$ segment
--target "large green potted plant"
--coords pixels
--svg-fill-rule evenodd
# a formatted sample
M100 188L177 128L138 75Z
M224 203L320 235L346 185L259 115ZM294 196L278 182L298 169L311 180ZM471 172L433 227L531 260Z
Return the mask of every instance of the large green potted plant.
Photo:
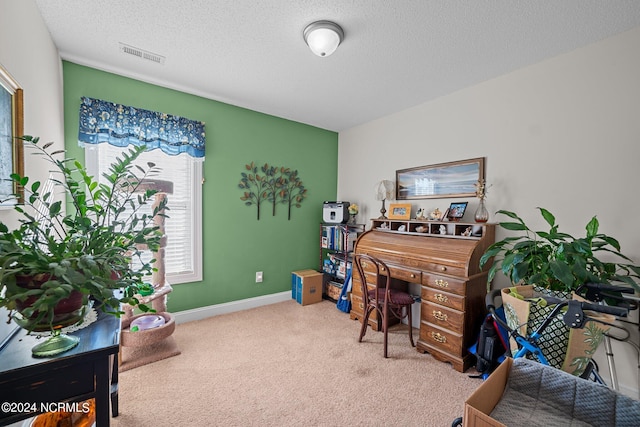
M577 238L560 231L554 215L544 208L538 208L543 218L550 227L549 231L534 231L515 213L504 210L496 212L515 220L510 222L500 222L499 225L506 230L523 232L515 236L509 236L491 245L481 257L480 265L483 266L492 260L488 275L488 282L492 281L498 271L502 271L514 284L533 284L550 290L571 292L587 282L599 283L622 282L640 291L637 281L640 277L640 267L633 264L631 259L620 252L620 244L615 238L599 233L599 223L595 215L586 226L586 233L584 237Z
M135 163L146 147L132 147L111 165L103 183L89 175L85 167L77 161L64 157L64 151L50 152L51 143L41 145L37 137L23 136L25 147L45 159L52 165L50 186L31 181L28 177L12 174L11 179L25 190L25 205L16 204L14 208L20 215L20 225L13 230L0 221L0 306L9 309L9 315L29 331L50 329L57 331L62 325L79 320L90 303L98 305L102 311L115 315L121 315L121 304L138 305L137 295L145 277L151 273L153 260L145 260L141 257L143 250L157 251L162 237L154 221L155 215L161 215L166 206L163 201L150 212L143 213L141 208L153 201L155 192L142 185L155 171L155 165L150 163L143 167ZM77 343L67 337L54 336L54 342L33 349L35 355L46 356L71 348ZM134 259L138 268L131 267ZM147 307L140 305L141 309L147 311Z
M534 231L515 213L504 210L496 212L514 220L498 223L503 229L519 233L507 237L489 246L481 258L480 266L492 262L488 275L488 286L500 270L512 283L512 287L503 290L503 306L507 322L511 328L522 328L520 333L531 333L552 310L543 297L550 294L563 299L571 297L571 293L586 283L624 283L640 291L637 281L640 277L640 268L621 252L619 241L599 232L599 222L595 216L587 223L585 236L577 238L560 231L554 215L544 208L538 208L545 221L551 228L547 231ZM603 338L604 327L590 321L583 331L570 331L559 318L554 319L539 343L550 364L580 376ZM578 339L569 339L574 333L579 335ZM511 348L516 349L513 342Z

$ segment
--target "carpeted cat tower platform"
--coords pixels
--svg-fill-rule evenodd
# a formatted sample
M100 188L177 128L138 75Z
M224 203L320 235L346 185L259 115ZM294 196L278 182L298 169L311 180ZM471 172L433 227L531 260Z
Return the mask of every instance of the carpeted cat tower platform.
M155 218L155 224L163 234L158 252L153 253L155 261L154 266L155 270L152 277L153 293L147 296L137 295L139 302L146 305L150 303L155 312L133 315L133 307L126 305L122 308L125 313L122 319L119 361L119 371L124 371L178 355L180 351L172 335L175 330L175 322L172 314L167 312L166 302L168 294L172 291L172 287L165 281L165 265L164 260L167 237L164 233L165 229L164 224L165 217L158 214ZM143 181L140 187L140 192L151 188L157 191L152 209L155 209L173 191L173 183L168 181L154 180Z
M128 315L125 307L125 315L122 320L121 334L120 365L119 369L121 372L151 363L174 356L179 355L180 351L172 335L175 330L175 322L172 314L166 311L166 295L173 289L166 283L161 289L157 289L151 296L155 296L155 299L151 301L156 313L141 314L133 316L131 311ZM142 297L140 302L147 303L143 300L149 297Z

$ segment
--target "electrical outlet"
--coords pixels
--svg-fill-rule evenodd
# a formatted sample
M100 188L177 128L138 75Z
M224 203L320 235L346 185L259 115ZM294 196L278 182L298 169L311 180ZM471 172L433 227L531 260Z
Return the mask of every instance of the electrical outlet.
M256 283L261 283L263 280L263 272L261 271L257 272L256 273L255 279Z

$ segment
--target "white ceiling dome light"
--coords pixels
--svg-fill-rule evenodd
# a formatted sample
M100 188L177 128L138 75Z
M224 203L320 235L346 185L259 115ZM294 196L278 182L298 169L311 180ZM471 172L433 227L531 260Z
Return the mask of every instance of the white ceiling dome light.
M340 26L330 21L318 21L309 25L304 29L303 36L305 41L313 53L319 56L323 57L331 55L337 48L344 38L344 32Z

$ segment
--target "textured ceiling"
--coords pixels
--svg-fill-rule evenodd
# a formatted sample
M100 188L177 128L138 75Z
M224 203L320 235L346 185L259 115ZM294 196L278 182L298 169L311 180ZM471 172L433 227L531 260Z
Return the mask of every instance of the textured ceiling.
M335 131L340 131L413 106L625 31L640 26L640 0L324 0L35 0L63 59L254 110ZM310 22L325 19L334 21L345 29L345 41L331 57L322 58L313 55L303 41L302 31ZM164 63L159 64L121 53L120 42L166 57Z

